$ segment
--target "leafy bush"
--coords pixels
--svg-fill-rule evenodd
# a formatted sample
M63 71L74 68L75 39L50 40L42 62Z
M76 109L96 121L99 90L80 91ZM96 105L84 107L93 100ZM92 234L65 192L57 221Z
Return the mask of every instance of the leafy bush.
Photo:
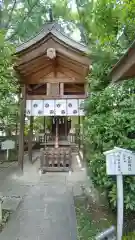
M85 140L87 152L87 157L88 165L92 172L92 178L94 183L105 191L107 192L107 196L112 207L116 208L116 183L115 178L109 177L106 174L105 157L102 152L112 149L115 146L131 149L135 150L135 120L134 116L135 106L134 107L135 101L135 80L126 81L119 85L108 85L108 78L109 65L111 65L111 61L108 65L108 71L105 69L104 75L101 65L104 66L104 62L108 60L102 61L98 62L93 65L93 72L89 79L91 95L87 100L85 104L85 108L87 115L84 125L85 131ZM134 193L135 187L135 176L129 177L124 177L124 198L125 208L128 210L135 210L135 197ZM96 84L92 83L95 81ZM100 86L100 89L97 87Z
M134 233L131 233L127 236L125 236L121 239L126 240L134 240L135 238L135 232L132 232Z

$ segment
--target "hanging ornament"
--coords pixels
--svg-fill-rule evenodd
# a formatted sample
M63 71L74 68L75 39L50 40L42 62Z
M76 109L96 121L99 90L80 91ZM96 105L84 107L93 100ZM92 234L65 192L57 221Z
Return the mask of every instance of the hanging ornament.
M56 56L56 50L53 48L48 48L47 51L47 57L51 58L49 59L54 59Z

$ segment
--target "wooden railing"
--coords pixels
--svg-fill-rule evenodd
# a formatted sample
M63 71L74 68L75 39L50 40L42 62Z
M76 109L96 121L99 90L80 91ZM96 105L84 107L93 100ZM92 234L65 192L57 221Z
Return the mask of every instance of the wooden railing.
M71 133L67 136L60 136L59 140L64 141L68 140L67 141L72 144L77 144L79 145L80 143L80 146L83 145L83 135L79 135L75 133ZM55 141L55 136L53 136L49 133L45 133L44 135L40 135L40 133L38 136L34 135L33 138L33 143L47 143L51 141ZM16 136L14 135L10 137L4 136L0 136L0 149L1 147L1 142L5 141L6 139L10 139L14 141L15 141L16 145L18 145L19 136ZM24 139L24 143L27 144L28 142L28 136L25 136Z
M65 141L63 140L67 141L66 140L71 143L76 143L77 145L79 138L82 139L79 137L74 133L71 133L67 136L60 136L59 139L61 141ZM45 142L47 143L51 141L55 141L55 136L50 135L52 134L47 133L44 135L36 137L36 142L40 142L41 143Z

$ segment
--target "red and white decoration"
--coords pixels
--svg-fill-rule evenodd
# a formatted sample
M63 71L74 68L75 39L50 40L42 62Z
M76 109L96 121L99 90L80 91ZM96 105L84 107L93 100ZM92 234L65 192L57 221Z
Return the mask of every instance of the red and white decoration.
M51 99L53 100L27 100L26 103L26 116L84 116L84 112L83 107L84 99L61 99L55 100Z

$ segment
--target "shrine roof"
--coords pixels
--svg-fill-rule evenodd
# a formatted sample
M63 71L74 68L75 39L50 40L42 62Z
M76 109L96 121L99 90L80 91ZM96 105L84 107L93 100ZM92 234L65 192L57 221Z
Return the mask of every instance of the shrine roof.
M90 71L91 60L88 54L89 52L87 46L74 40L66 35L60 25L56 23L49 23L45 25L41 31L37 35L26 42L20 45L16 50L17 60L14 68L22 82L29 84L35 84L43 82L49 82L53 81L58 82L83 82Z
M51 23L45 24L41 31L35 36L17 47L16 49L16 53L20 53L35 45L45 38L49 35L51 35L58 39L65 44L70 47L79 51L83 53L88 53L89 51L86 45L78 42L71 38L70 38L64 33L59 30L57 26L59 25L55 22Z
M113 67L110 73L110 76L113 82L115 82L123 80L127 80L127 79L135 77L135 39L132 44L130 46L125 53Z

